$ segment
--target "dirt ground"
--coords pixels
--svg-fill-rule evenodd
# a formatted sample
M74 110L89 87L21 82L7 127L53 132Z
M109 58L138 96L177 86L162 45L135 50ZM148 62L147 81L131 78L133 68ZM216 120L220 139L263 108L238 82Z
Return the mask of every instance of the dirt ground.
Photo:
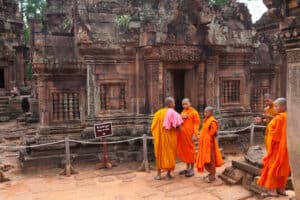
M166 180L156 181L152 178L156 175L154 169L149 173L135 171L138 167L138 163L130 163L128 164L122 164L110 170L96 170L94 166L74 166L79 173L70 177L60 176L59 173L60 169L44 170L35 170L24 173L16 169L11 171L7 176L12 180L10 182L0 183L0 200L82 200L86 199L91 200L181 200L192 200L196 199L201 200L251 200L260 199L240 186L228 186L218 179L215 183L209 184L203 181L203 177L207 174L196 174L196 176L191 178L186 178L178 175L178 172L185 167L183 163L178 164L173 174L175 178L171 180ZM229 165L232 159L238 159L238 157L226 158L226 165ZM273 198L273 199L284 200L288 200L288 197ZM225 166L217 170L219 174Z
M197 200L254 200L260 198L240 186L228 186L218 179L215 183L209 184L203 181L203 177L207 174L197 174L191 178L186 178L178 175L179 171L185 168L184 163L178 163L176 169L173 173L174 179L157 181L154 180L155 173L153 165L150 173L142 172L137 172L140 163L124 163L109 170L96 170L94 164L82 164L79 166L74 166L79 173L68 177L58 175L62 169L38 169L23 171L19 168L17 159L18 151L0 151L0 162L13 166L14 168L4 174L11 180L8 182L0 183L0 200L97 200ZM19 126L14 121L1 125L0 135L1 143L7 145L9 144L14 146L19 144L19 138L24 134L31 134L30 131L36 129L35 125L31 128ZM224 167L218 168L218 173L222 172L226 166L230 166L232 160L242 159L242 155L226 156ZM288 197L273 198L273 200L288 200ZM12 136L6 131L11 131L18 134ZM288 192L292 198L294 192Z

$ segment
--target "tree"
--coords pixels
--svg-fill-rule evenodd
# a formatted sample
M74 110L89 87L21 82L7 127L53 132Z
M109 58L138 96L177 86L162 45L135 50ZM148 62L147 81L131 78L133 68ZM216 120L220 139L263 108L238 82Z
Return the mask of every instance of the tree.
M40 17L41 17L43 12L46 5L46 0L20 0L20 3L21 11L25 20L25 23L29 23L28 22L31 18Z

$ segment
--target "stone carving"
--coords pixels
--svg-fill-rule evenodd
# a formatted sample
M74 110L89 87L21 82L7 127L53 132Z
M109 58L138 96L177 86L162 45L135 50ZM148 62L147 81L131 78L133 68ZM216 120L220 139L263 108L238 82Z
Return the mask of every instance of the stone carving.
M177 46L165 46L167 47L162 47L161 52L161 59L164 61L175 61L173 62L179 61L183 61L181 62L188 61L201 61L203 57L203 50L200 48L196 48L184 46L179 47Z
M287 54L287 62L290 63L299 63L300 61L300 50L296 50L292 51L288 51Z

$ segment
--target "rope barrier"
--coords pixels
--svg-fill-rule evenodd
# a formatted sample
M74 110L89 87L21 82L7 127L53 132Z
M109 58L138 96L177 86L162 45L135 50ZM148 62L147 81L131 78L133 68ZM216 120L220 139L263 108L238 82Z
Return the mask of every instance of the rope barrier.
M14 146L4 145L0 145L0 148L18 148L23 149L21 148L26 148L30 147L31 148L35 148L44 146L48 146L56 144L64 143L65 141L66 140L62 140L58 141L49 143L40 144L36 145L26 145Z
M266 126L261 126L252 124L247 127L243 128L239 130L227 131L218 131L219 134L225 134L236 133L245 131L252 128L252 127L257 128L266 128Z
M138 140L144 138L142 137L138 137L130 139L120 141L110 142L91 142L87 141L73 140L70 139L69 141L71 142L85 144L115 144L128 142Z
M59 141L48 143L33 145L26 145L14 146L4 145L0 145L0 148L14 148L18 149L27 148L35 148L40 147L53 145L63 143L66 141L64 140L59 140ZM74 140L70 139L69 141L74 143L87 144L117 144L122 143L129 142L141 139L143 139L143 137L135 137L137 138L133 138L125 140L110 142L94 142L78 140ZM222 134L226 134L242 132L252 128L254 125L254 128L265 128L265 126L251 124L250 126L238 130L228 131L220 131L217 133ZM147 139L153 140L154 138L150 136L147 136Z

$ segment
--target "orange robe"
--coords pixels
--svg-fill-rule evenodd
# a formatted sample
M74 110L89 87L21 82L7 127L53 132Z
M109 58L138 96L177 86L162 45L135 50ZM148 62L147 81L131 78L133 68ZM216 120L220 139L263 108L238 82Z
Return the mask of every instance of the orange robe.
M269 134L269 138L268 136L270 146L265 157L264 156L263 162L264 166L261 173L261 176L258 181L258 184L266 188L271 189L285 188L288 177L290 173L290 167L289 163L287 146L286 129L286 113L281 113L277 115L273 119L268 126Z
M221 153L218 144L217 140L216 135L218 128L218 123L216 119L212 116L203 121L203 125L201 130L200 133L199 142L199 146L197 158L196 165L198 172L203 172L206 165L214 166L212 168L218 167L222 165L223 161ZM214 170L216 169L211 169Z
M265 130L265 135L264 140L265 142L266 148L267 150L270 145L269 138L268 140L269 135L268 126L272 119L268 118L266 120L266 126L267 126ZM270 105L272 106L266 108L265 111L265 115L270 116L268 115L272 116L275 116L274 104Z
M193 139L193 134L197 134L199 129L200 122L200 118L198 112L194 108L190 107L188 108L183 110L181 114L183 115L187 115L187 119L183 119L184 121L180 129L177 134L177 154L180 160L186 163L194 163L195 161L195 145Z
M168 130L164 128L163 127L163 122L168 108L164 108L157 111L154 116L151 127L151 131L154 139L154 147L156 162L157 169L171 171L169 170L174 170L176 163L176 154L177 142L176 129L171 128L173 129Z

